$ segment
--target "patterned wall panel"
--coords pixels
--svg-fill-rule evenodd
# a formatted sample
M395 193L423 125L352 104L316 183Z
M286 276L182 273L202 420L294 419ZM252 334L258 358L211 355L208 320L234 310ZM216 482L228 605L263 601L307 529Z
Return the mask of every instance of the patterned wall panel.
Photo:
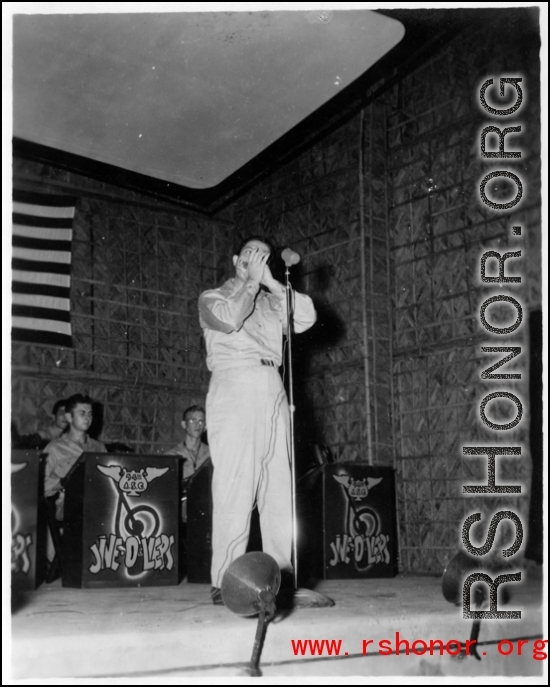
M13 404L12 419L20 433L29 433L49 422L49 413L55 399L86 390L100 405L103 418L101 439L124 442L138 452L150 452L172 444L181 437L179 423L182 409L195 402L203 403L208 381L202 335L198 323L197 301L200 291L218 281L220 254L226 255L225 241L230 224L208 220L98 182L40 165L16 160L14 185L19 188L72 194L78 198L74 226L72 277L72 311L73 349L17 344L13 346Z
M374 108L365 120L358 116L252 190L233 206L233 218L240 236L259 234L271 239L281 248L288 245L301 254L303 262L291 272L294 287L311 295L318 309L318 321L312 330L294 338L298 454L306 461L311 458L312 444L326 444L339 461L372 461L377 464L392 464L391 434L388 430L391 406L388 355L391 326L388 314L385 177L385 123L382 109ZM375 177L373 170L377 166L382 178ZM384 361L375 364L376 355Z
M524 279L518 292L527 309L540 306L540 158L536 41L512 39L507 26L480 27L459 36L440 53L371 102L364 111L247 194L232 208L239 234L264 233L302 253L297 285L312 295L320 312L319 323L299 344L304 354L300 385L309 442L327 443L340 460L363 460L370 455L374 463L396 465L402 569L439 574L460 543L460 528L465 516L477 509L487 513L504 504L518 511L526 523L530 467L525 423L505 439L523 445L523 458L503 461L502 475L525 485L521 496L507 499L465 498L461 485L483 477L484 460L462 457L462 445L503 441L498 432L490 431L479 421L479 402L494 386L479 376L489 364L480 346L496 344L479 324L479 305L494 292L479 281L479 261L483 250L522 250ZM519 68L528 79L530 110L521 143L522 159L510 163L529 188L516 212L504 216L478 201L479 182L490 168L479 158L479 132L487 123L475 97L484 78ZM527 343L525 327L513 341L523 346L523 379L515 384L519 396L526 397ZM510 404L493 402L494 419L510 416ZM510 193L502 183L493 183L487 189L495 200ZM511 238L511 224L523 224L522 238ZM495 306L491 316L502 323L509 314ZM509 528L499 526L499 537L504 539Z
M481 31L453 42L447 49L394 87L388 97L388 188L390 199L391 249L393 271L394 376L399 515L402 564L406 570L439 573L460 544L460 526L467 515L479 511L488 515L499 509L513 509L526 524L530 470L528 447L528 417L506 436L485 426L479 419L480 402L486 394L501 389L503 382L481 380L481 372L497 359L481 351L481 346L522 345L523 357L513 360L506 372L521 369L523 379L504 382L505 389L527 399L528 342L526 325L511 336L499 337L487 333L480 324L479 307L486 298L502 292L502 286L482 285L479 274L480 256L485 250L522 251L522 261L507 267L507 274L523 274L523 284L506 288L504 293L514 293L527 310L540 305L540 204L538 98L536 54L492 28L487 36ZM475 100L485 78L519 71L529 94L529 109L524 111L524 131L517 149L523 150L522 160L481 161L479 150L479 131L491 122ZM524 484L521 496L487 497L464 497L462 485L486 479L486 459L462 456L462 445L522 445L522 457L502 459L501 483ZM494 169L508 169L520 175L528 191L514 212L492 211L479 200L479 184L484 175ZM512 421L516 408L508 401L493 401L491 408L495 422ZM487 186L491 199L510 198L510 190L499 179ZM510 310L496 305L490 315L499 326L510 320ZM512 237L511 226L522 224L522 237ZM505 527L498 533L504 540Z
M300 252L303 261L291 270L294 287L313 296L320 318L310 331L294 338L297 446L302 468L312 460L312 444L326 444L339 461L365 461L396 467L401 570L439 574L460 543L460 528L465 516L477 510L489 513L505 505L526 519L530 466L526 420L505 441L522 445L522 458L503 459L500 479L525 485L519 498L464 497L461 485L485 478L485 460L462 456L462 445L502 443L500 432L490 431L479 421L479 402L496 384L479 376L494 358L480 350L483 345L521 345L524 353L507 367L523 371L523 378L507 385L526 398L527 349L526 326L502 344L479 326L479 305L495 290L479 280L479 259L484 250L523 250L519 271L524 278L516 293L527 309L540 307L540 133L536 41L522 40L515 27L495 26L465 32L404 79L392 81L358 115L247 192L215 220L208 220L53 169L19 163L15 180L24 188L81 191L75 224L74 349L14 346L13 414L22 431L33 431L47 416L52 400L86 388L104 406L104 434L143 451L164 447L176 440L181 407L204 398L208 380L196 310L197 294L232 275L231 255L240 239L257 233ZM515 212L493 211L479 202L479 182L493 166L479 157L479 132L489 122L475 99L483 79L521 70L528 95L520 144L522 159L506 161L506 168L521 174L526 192ZM511 415L510 403L492 402L491 413L502 421ZM492 198L504 197L509 191L501 181L487 185ZM498 305L491 313L495 322L504 322L510 313ZM511 224L523 226L522 237L511 237ZM499 527L499 539L505 538L506 527Z

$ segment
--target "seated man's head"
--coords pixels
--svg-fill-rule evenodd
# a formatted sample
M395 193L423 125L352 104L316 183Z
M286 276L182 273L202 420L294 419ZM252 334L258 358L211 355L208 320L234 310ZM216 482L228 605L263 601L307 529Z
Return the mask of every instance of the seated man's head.
M93 417L92 405L92 401L89 396L81 394L76 394L65 400L65 416L71 428L79 432L87 432L91 425Z
M193 405L184 410L183 417L181 424L186 433L195 438L200 438L205 430L206 426L205 413L205 409L197 405Z
M62 430L66 429L68 422L66 418L66 412L65 405L66 401L63 399L57 401L54 405L52 411L52 422L54 426Z

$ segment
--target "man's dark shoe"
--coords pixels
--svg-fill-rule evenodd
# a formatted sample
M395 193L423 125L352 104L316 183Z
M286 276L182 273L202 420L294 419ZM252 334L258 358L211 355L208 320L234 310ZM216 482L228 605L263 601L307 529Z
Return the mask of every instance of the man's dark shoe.
M277 609L282 610L288 610L294 608L294 597L295 591L293 587L286 587L280 589L276 597L276 605Z
M222 597L221 590L220 588L215 587L211 587L211 593L210 591L212 602L215 605L225 605Z
M295 590L294 585L294 578L293 573L285 570L281 571L281 582L279 590L277 594L276 601L277 608L281 610L287 610L293 608L293 599Z

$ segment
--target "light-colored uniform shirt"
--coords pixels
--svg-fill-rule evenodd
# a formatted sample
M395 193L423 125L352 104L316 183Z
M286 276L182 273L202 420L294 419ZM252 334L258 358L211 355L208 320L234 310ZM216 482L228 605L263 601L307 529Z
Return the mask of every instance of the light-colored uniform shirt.
M51 425L46 428L37 432L41 437L43 439L49 442L61 437L60 436L64 433L62 429L54 425Z
M86 443L83 445L71 439L68 433L52 441L45 447L44 451L47 455L45 469L44 496L48 497L52 496L62 489L61 483L61 479L65 477L82 453L86 452L103 453L107 452L104 444L91 438L86 435ZM63 504L64 500L61 496L56 502L57 518L62 520L63 514Z
M185 480L191 476L204 462L210 458L210 451L209 446L201 442L197 454L196 454L188 448L184 441L163 452L164 455L178 455L184 457L183 472L183 480Z
M164 455L178 455L185 458L183 466L183 482L192 476L200 466L210 459L210 451L209 446L201 442L197 454L190 450L184 441L164 452ZM184 491L181 502L181 520L187 523L187 495Z
M281 298L252 284L245 284L233 294L235 279L230 279L219 288L203 292L199 299L199 309L200 323L205 336L207 351L207 367L212 371L245 365L250 362L258 362L262 359L271 360L278 368L282 363L282 342L287 323L285 287L281 286ZM310 328L316 322L316 313L311 297L294 292L294 332L300 333Z

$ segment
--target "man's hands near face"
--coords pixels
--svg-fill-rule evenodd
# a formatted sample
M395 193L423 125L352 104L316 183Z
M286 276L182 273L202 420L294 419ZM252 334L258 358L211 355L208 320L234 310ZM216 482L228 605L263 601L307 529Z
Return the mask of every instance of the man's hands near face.
M275 280L267 263L265 266L261 283L265 286L272 292L278 293L282 287L279 282Z
M239 260L242 268L246 269L246 278L248 283L257 286L261 284L267 288L272 293L282 298L286 293L285 287L275 280L267 263L271 254L258 247L254 247L245 255L244 259Z
M258 248L254 248L249 252L247 270L248 280L258 284L263 283L264 271L269 269L266 264L269 257L269 253L262 252Z

